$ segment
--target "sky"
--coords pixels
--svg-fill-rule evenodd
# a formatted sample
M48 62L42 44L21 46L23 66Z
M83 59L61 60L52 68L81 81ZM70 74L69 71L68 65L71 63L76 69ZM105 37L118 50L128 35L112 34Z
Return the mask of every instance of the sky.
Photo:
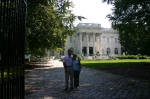
M82 21L76 20L74 24L77 25L79 23L96 23L101 24L101 26L105 28L109 28L111 27L111 23L108 18L106 18L107 15L112 13L113 12L111 10L112 6L107 4L108 3L103 3L102 0L71 0L73 3L73 8L71 9L76 16L83 16L88 19L83 19Z

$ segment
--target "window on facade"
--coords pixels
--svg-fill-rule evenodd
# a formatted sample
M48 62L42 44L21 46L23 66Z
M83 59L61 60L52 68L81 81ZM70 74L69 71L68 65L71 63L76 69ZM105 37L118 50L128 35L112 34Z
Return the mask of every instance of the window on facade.
M89 47L89 55L92 56L93 54L93 47Z
M87 53L87 47L83 47L82 49L82 53L85 57Z
M102 49L102 54L104 54L104 49Z
M107 55L109 55L111 51L110 48L107 48Z
M115 48L114 52L115 50L115 52L113 53L118 54L118 48Z

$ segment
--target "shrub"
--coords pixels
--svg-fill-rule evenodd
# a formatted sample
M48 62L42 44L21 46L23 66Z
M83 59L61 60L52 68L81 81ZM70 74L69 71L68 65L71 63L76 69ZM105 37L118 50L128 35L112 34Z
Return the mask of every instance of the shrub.
M125 56L115 56L112 58L123 59L150 59L150 57L146 56L133 55L129 55Z

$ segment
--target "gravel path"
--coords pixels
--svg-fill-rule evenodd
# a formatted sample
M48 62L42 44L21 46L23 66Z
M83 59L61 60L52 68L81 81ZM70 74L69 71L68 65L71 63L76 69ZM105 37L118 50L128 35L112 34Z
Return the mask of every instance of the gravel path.
M87 68L83 68L81 72L80 79L80 87L71 91L64 91L64 71L63 67L62 62L61 62L57 60L53 60L48 62L49 63L42 67L44 68L36 68L30 72L25 75L25 86L26 94L25 99L150 99L150 95L148 85L140 81L128 78L126 78L122 76L115 75L98 70L91 69Z

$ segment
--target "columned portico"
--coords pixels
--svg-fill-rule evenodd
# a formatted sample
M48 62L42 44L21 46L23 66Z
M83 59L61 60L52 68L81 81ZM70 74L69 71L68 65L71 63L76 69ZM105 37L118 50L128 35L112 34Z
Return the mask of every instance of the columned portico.
M93 33L93 55L95 55L95 33Z
M101 43L101 32L99 35L99 54L103 53L102 52L101 47L102 46Z
M80 37L80 41L79 39L80 45L80 54L82 54L82 33L80 33L79 35Z
M119 35L118 32L110 28L111 29L106 28L102 28L100 24L81 23L76 27L79 29L77 33L73 34L75 35L71 37L73 38L77 38L76 37L79 39L73 39L73 41L70 41L72 40L68 38L68 48L67 46L68 50L71 46L74 50L75 49L74 53L79 55L80 56L82 55L87 56L91 56L95 55L102 56L107 56L107 53L109 53L109 55L119 55L121 54L120 49L121 51L121 46L119 41L116 41L119 39ZM117 51L114 50L117 49Z

